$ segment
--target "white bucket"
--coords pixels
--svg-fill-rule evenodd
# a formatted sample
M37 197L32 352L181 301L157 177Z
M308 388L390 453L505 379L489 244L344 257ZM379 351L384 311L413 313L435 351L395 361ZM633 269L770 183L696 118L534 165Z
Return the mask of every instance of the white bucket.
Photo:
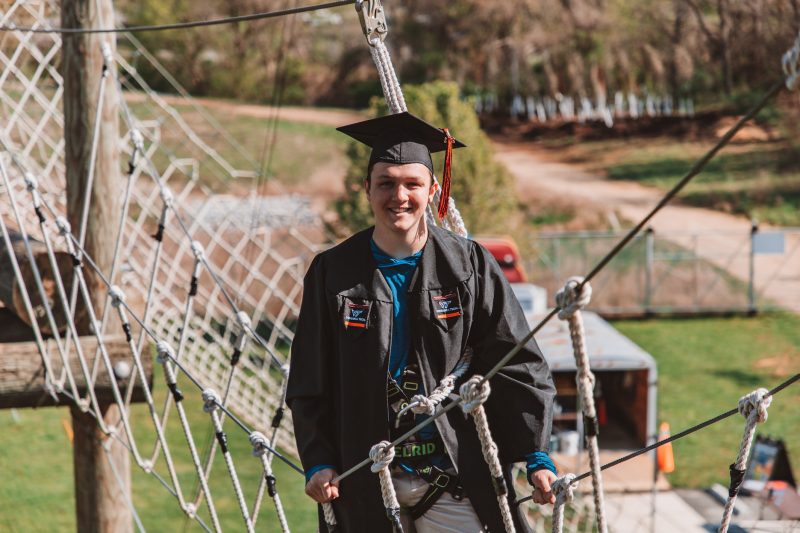
M559 451L563 454L573 456L578 454L579 450L579 432L570 430L559 433Z

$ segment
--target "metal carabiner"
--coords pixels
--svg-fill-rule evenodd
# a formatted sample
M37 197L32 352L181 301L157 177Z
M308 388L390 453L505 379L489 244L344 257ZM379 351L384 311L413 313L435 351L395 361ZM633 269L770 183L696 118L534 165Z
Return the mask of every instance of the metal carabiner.
M383 7L380 0L355 0L355 8L358 13L363 32L368 42L372 45L372 41L377 38L383 41L388 33L388 28Z

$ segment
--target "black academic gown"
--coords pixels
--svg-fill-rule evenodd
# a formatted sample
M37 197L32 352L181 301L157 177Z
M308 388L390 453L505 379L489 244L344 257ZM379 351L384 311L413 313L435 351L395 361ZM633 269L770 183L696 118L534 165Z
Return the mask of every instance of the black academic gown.
M393 318L391 292L371 254L369 243L373 231L371 227L315 257L305 278L301 312L291 352L291 368L286 401L291 409L299 454L305 469L322 464L333 464L340 473L366 458L372 445L388 439L387 374ZM409 360L418 359L426 391L432 391L443 377L453 370L468 345L475 351L467 376L486 372L530 331L523 313L496 261L481 245L432 226L408 294L408 309L411 340ZM547 450L551 429L554 388L550 371L533 339L491 381L491 398L484 404L503 466L522 461L532 451ZM435 421L467 494L480 519L492 533L504 531L488 467L482 457L474 422L457 408ZM346 533L376 533L392 531L381 500L378 476L365 467L343 480L334 507L341 530ZM518 531L527 531L518 517Z

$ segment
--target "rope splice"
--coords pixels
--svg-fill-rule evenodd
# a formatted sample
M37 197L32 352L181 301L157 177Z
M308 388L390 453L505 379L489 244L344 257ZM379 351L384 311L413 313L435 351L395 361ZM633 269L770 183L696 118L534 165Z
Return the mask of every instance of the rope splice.
M389 441L381 441L370 449L369 456L373 463L371 467L371 471L378 474L381 488L381 493L387 517L392 524L394 533L403 533L403 528L400 519L400 507L392 481L390 471L390 467L395 455L395 449Z
M472 415L477 431L483 456L489 467L504 526L507 533L515 533L515 529L508 499L508 490L498 455L498 449L491 435L487 417L483 405L490 396L491 390L488 380L482 383L483 377L479 375L474 375L462 385L459 390L462 400L460 407L464 413Z
M580 311L588 305L591 299L592 291L591 285L581 277L571 277L556 295L556 302L560 309L558 315L559 319L567 321L572 342L576 365L576 382L583 411L585 440L589 456L598 527L599 533L606 533L608 529L604 508L604 497L598 440L599 426L594 398L595 377L591 370L586 346L584 325Z
M738 405L738 411L746 420L745 427L738 455L735 462L730 465L730 478L729 495L726 503L718 532L727 533L730 524L736 499L746 471L747 462L754 438L757 424L765 422L768 416L767 409L771 403L772 397L766 389L760 388L740 398Z

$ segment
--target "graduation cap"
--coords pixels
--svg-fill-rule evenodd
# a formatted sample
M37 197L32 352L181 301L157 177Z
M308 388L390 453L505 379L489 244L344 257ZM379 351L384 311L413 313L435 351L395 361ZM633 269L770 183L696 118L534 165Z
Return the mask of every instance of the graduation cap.
M420 163L427 167L434 175L431 153L446 151L441 194L438 210L438 215L441 220L446 215L449 202L452 159L452 149L467 146L451 136L447 128L440 129L407 112L403 112L372 119L340 127L336 129L372 148L368 169L370 173L375 163L380 162L399 164Z

